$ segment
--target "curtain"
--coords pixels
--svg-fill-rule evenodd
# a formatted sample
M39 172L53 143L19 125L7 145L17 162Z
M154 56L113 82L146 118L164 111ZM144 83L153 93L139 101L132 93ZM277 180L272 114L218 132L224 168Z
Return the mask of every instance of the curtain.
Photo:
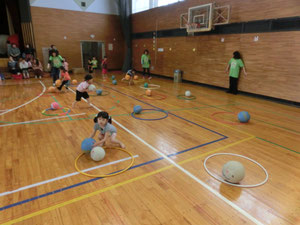
M123 72L126 72L131 68L132 64L132 47L131 30L132 32L131 25L131 19L132 5L132 1L130 0L118 0L118 5L120 17L121 25L125 40L126 44L126 51L125 58L122 69Z

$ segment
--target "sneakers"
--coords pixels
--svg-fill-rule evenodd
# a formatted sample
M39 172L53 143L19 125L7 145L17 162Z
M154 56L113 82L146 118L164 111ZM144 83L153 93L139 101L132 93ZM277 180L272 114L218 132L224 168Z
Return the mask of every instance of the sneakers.
M53 87L55 87L55 83L53 83Z

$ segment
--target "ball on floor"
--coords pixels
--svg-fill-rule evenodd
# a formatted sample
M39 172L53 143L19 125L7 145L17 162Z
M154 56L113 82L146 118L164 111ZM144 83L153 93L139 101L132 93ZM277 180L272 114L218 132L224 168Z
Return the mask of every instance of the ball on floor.
M115 76L113 74L111 78L113 80L115 80Z
M58 86L60 86L62 83L63 82L59 79L55 81L55 85Z
M102 95L102 91L103 90L99 89L97 90L96 91L97 96L98 95Z
M88 90L93 91L97 90L96 89L96 86L92 84L90 86L89 84Z
M225 180L231 183L238 183L243 180L243 179L245 175L245 169L243 165L240 162L236 161L230 161L225 164L224 165L222 170L222 174Z
M250 119L250 114L246 111L242 111L238 113L238 120L242 123L247 123Z
M72 85L77 85L78 81L77 83L77 80L73 79L75 80L72 80Z
M186 98L187 97L190 97L191 95L191 93L188 89L185 93Z
M152 95L152 91L149 89L147 89L145 93L146 93L147 96L151 96Z
M114 79L112 82L113 85L116 85L117 83L116 79L115 81Z
M148 86L148 83L144 83L144 87L147 88L148 88L149 84Z
M130 75L125 75L125 79L128 80L130 80Z
M101 161L105 156L105 150L101 147L95 147L91 150L90 154L91 158L95 161Z
M134 78L134 80L138 80L139 76L138 78L138 75L135 75Z
M133 111L136 115L137 114L141 113L142 109L143 108L139 105L135 105L137 106L134 106Z
M59 109L60 107L58 103L56 102L52 102L51 105L51 109L56 110L54 109Z
M91 151L95 142L97 142L93 139L91 138L87 138L83 140L81 144L81 147L82 151L86 153L87 152Z
M52 93L55 92L55 87L52 86L48 88L48 92Z

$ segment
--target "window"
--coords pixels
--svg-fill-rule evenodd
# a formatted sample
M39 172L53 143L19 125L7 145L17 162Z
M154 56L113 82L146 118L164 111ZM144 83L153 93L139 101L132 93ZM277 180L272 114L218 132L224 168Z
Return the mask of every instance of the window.
M158 7L164 6L170 4L176 3L185 0L132 0L132 13L136 13Z

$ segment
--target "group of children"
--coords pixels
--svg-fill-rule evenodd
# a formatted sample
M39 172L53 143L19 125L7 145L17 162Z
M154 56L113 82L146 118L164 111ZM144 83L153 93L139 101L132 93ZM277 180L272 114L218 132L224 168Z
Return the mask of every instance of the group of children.
M103 146L109 138L111 143L119 145L121 148L125 148L125 146L122 142L117 139L117 131L115 127L110 123L112 123L112 119L107 112L102 111L98 113L96 117L94 119L94 128L90 138L93 138L97 132L98 131L100 132L98 136L99 141L95 143L93 147L99 146ZM88 74L84 77L84 81L79 84L76 89L76 98L72 105L73 108L75 108L77 103L83 98L90 104L91 104L89 97L88 91L89 93L89 87L93 82L93 76L89 74ZM63 85L62 83L61 88Z
M98 69L98 59L97 61L96 57L91 58L93 59L88 59L88 69L89 73L95 74L96 69ZM107 79L108 65L107 57L105 55L101 63L102 71L102 76L104 80Z
M11 56L9 57L8 66L9 72L12 73L12 78L19 78L28 79L30 78L29 73L30 69L31 70L34 72L35 78L42 78L43 74L43 67L41 63L38 59L34 58L20 58L19 61L15 61L15 59Z

